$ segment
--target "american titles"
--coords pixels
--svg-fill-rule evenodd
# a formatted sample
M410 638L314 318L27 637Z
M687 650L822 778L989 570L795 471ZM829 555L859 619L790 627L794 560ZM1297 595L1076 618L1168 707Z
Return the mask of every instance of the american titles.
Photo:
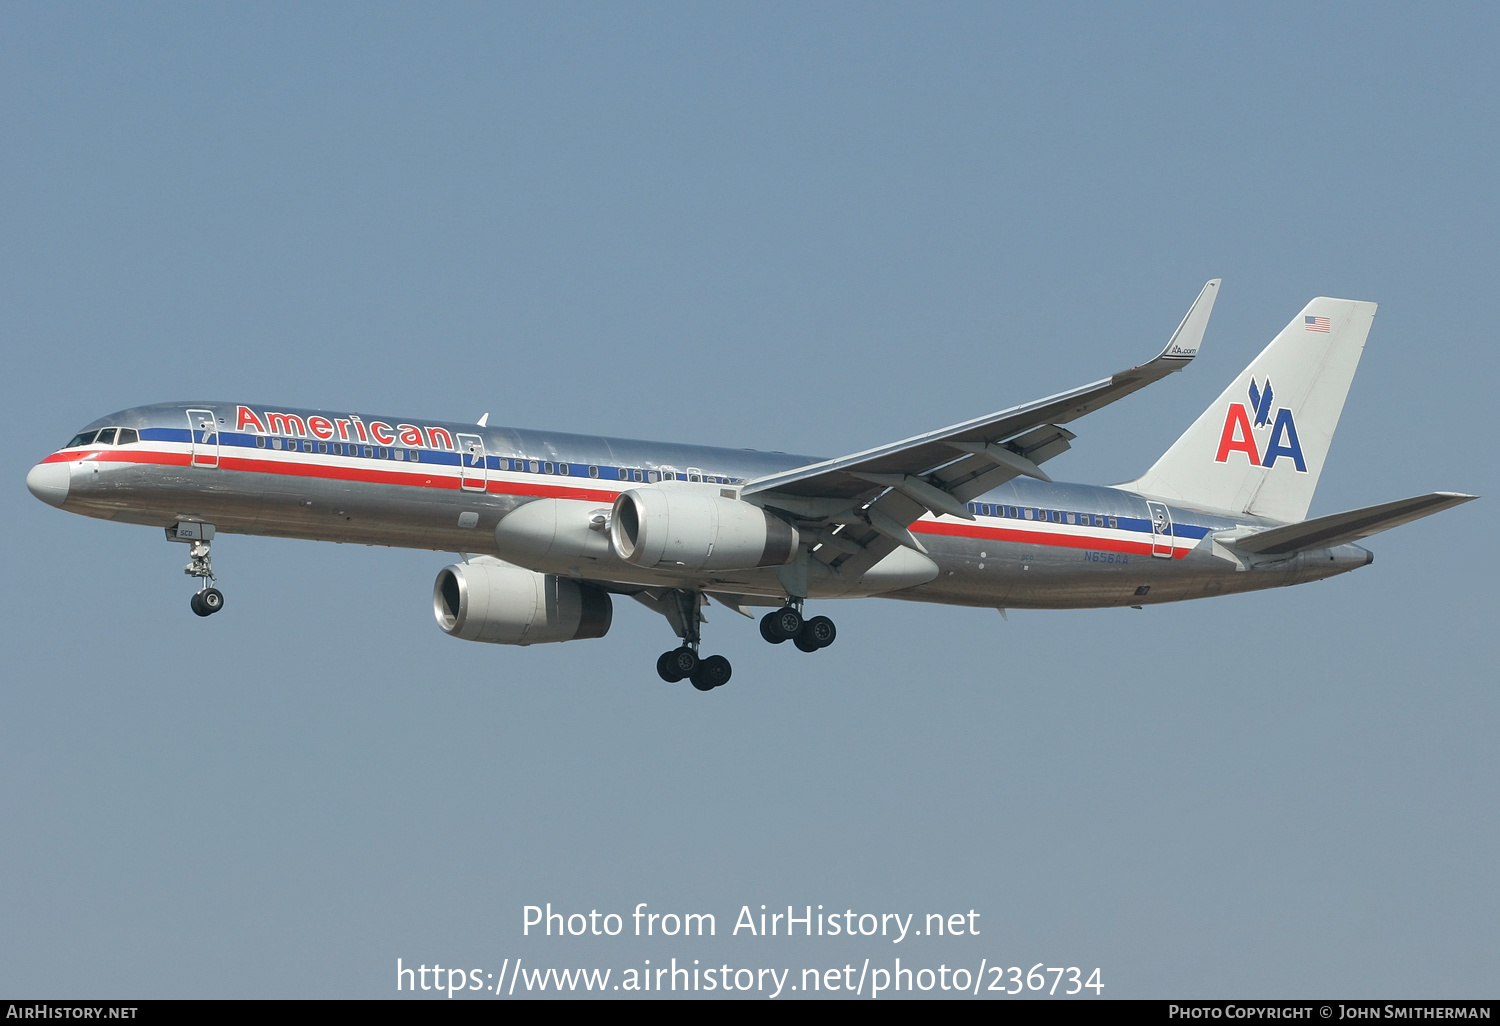
M236 406L236 432L252 429L259 434L283 435L292 437L359 442L373 442L383 445L399 445L449 451L456 450L453 435L445 428L433 426L420 426L404 423L392 425L377 419L366 424L357 414L344 417L307 416L267 411L259 415L250 406Z

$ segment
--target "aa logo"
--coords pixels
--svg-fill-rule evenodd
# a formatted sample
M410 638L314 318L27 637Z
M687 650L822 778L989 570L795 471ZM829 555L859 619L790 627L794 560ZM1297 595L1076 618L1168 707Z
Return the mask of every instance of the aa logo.
M1249 388L1250 405L1231 403L1227 412L1216 457L1217 462L1226 463L1233 452L1242 452L1252 465L1270 468L1282 457L1291 458L1297 471L1306 472L1306 465L1298 437L1292 411L1285 407L1277 409L1273 424L1271 416L1273 392L1269 378L1261 389L1252 377ZM1255 428L1262 429L1271 424L1270 434L1263 456L1256 442Z

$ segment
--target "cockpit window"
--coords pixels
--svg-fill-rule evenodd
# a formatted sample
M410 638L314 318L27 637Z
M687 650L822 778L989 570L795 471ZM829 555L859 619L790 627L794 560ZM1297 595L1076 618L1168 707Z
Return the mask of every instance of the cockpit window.
M93 443L97 435L97 431L91 431L78 434L64 448L75 448L89 445Z
M116 428L111 428L113 427L100 430L96 439L95 444L102 445L111 445L115 444Z
M137 429L127 428L120 428L117 440L117 444L122 445L131 444L135 444L139 442L139 437Z

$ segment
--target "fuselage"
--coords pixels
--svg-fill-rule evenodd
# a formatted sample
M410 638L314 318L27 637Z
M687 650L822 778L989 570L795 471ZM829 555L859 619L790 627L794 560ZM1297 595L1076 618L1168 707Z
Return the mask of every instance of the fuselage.
M663 482L727 490L758 477L818 462L800 455L224 402L145 405L100 418L34 468L27 482L38 496L72 513L163 528L181 521L209 521L220 532L508 556L498 547L494 529L514 510L539 498L596 504L602 515L626 489ZM872 595L970 606L1032 608L1134 606L1300 583L1346 572L1372 560L1369 551L1351 544L1249 563L1215 542L1215 533L1266 526L1270 521L1171 505L1122 488L1015 479L968 503L973 519L928 514L911 526L934 570L881 573L878 565L862 583L810 576L808 598ZM776 573L761 569L691 578L636 567L607 555L584 566L574 559L532 569L631 587L686 587L734 593L775 606L785 595Z

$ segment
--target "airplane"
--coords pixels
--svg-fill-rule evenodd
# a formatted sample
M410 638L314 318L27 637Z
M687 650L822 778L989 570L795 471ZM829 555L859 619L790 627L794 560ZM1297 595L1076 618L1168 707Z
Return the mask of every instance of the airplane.
M710 692L732 677L727 658L699 653L709 599L753 619L758 606L763 639L813 653L834 643L837 627L827 615L806 615L805 602L866 596L1000 609L1134 607L1304 583L1344 573L1374 561L1357 540L1477 498L1442 491L1307 520L1306 515L1377 307L1371 302L1314 298L1141 477L1110 487L1053 482L1041 466L1069 448L1076 435L1065 426L1185 367L1199 352L1221 280L1208 281L1165 347L1153 360L1090 384L924 434L834 459L487 426L488 413L475 425L230 402L167 403L132 408L95 420L27 473L27 487L38 499L72 513L157 528L190 548L185 573L199 580L191 610L206 617L224 607L210 555L217 534L246 534L458 552L461 559L439 571L433 589L434 618L451 637L498 644L527 645L604 637L612 623L613 597L630 596L664 616L682 644L657 659L659 677Z

